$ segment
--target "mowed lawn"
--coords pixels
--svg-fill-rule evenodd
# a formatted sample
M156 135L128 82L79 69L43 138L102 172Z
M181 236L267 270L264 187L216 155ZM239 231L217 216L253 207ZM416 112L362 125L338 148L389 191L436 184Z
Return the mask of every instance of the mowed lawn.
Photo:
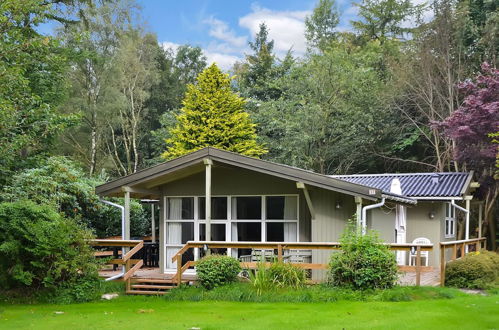
M81 304L65 305L14 305L0 304L0 329L65 329L69 330L84 329L188 329L192 328L213 329L377 329L499 329L499 295L485 296L468 296L451 299L423 300L408 302L353 302L343 301L327 303L253 303L208 301L196 302L171 302L157 297L121 297L115 300Z

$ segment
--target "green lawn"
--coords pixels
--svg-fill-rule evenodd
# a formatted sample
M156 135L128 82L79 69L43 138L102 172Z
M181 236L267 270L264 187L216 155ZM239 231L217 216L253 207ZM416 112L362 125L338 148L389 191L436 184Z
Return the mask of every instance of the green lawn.
M81 304L65 305L16 305L0 304L0 329L65 329L69 330L84 329L189 329L194 326L203 329L355 329L363 328L400 329L499 329L499 295L485 296L469 296L452 299L423 300L408 302L353 302L343 301L328 303L256 303L204 301L200 302L176 302L154 297L121 297L115 300ZM60 310L64 314L55 314Z

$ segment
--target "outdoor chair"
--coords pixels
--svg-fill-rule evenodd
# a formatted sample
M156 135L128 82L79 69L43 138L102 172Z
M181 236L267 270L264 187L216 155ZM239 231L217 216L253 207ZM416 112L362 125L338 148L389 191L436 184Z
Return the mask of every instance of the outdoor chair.
M412 266L416 265L417 251L413 250L411 250L409 256L409 265ZM420 237L415 239L414 239L412 243L415 244L431 244L431 242L428 238ZM425 266L428 266L429 260L429 251L421 251L421 258L425 258Z

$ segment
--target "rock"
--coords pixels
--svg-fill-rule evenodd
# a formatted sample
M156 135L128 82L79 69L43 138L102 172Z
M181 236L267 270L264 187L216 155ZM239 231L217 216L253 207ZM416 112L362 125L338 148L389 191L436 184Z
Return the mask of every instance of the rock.
M460 291L465 292L463 293L478 295L487 296L487 294L486 292L482 290L472 289L460 289Z
M110 293L106 294L103 294L101 297L101 299L110 300L117 298L119 295L116 293Z
M55 311L54 314L60 315L65 313L62 311Z

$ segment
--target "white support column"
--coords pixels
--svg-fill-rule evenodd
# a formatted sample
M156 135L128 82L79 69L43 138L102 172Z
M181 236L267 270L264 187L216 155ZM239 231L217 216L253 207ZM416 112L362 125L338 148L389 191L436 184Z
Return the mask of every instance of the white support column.
M470 217L470 202L473 197L471 196L464 196L465 202L465 207L467 211L466 213L465 220L465 240L467 240L470 238L469 235ZM466 254L468 251L468 245L466 245Z
M165 247L166 241L166 224L165 219L167 218L166 214L167 210L167 196L161 196L160 201L162 204L161 211L159 215L159 259L160 273L164 273L166 269L166 245Z
M205 231L206 241L211 241L211 195L212 173L212 167L213 163L211 159L206 158L203 161L205 165L205 212L206 224Z
M124 240L130 240L130 192L125 190L124 195L124 206L125 220L124 237L121 238ZM129 247L125 247L124 250L125 253L129 251Z
M155 213L154 209L155 209L154 203L151 203L151 225L152 243L155 243L156 241L155 217Z
M360 197L355 197L356 209L356 222L357 228L361 228L362 214L362 198Z
M125 218L125 237L124 237L121 239L128 240L130 239L130 192L128 191L127 190L124 194L124 198Z
M478 225L478 238L481 238L482 236L482 231L483 213L483 202L481 202L477 205L479 206Z

